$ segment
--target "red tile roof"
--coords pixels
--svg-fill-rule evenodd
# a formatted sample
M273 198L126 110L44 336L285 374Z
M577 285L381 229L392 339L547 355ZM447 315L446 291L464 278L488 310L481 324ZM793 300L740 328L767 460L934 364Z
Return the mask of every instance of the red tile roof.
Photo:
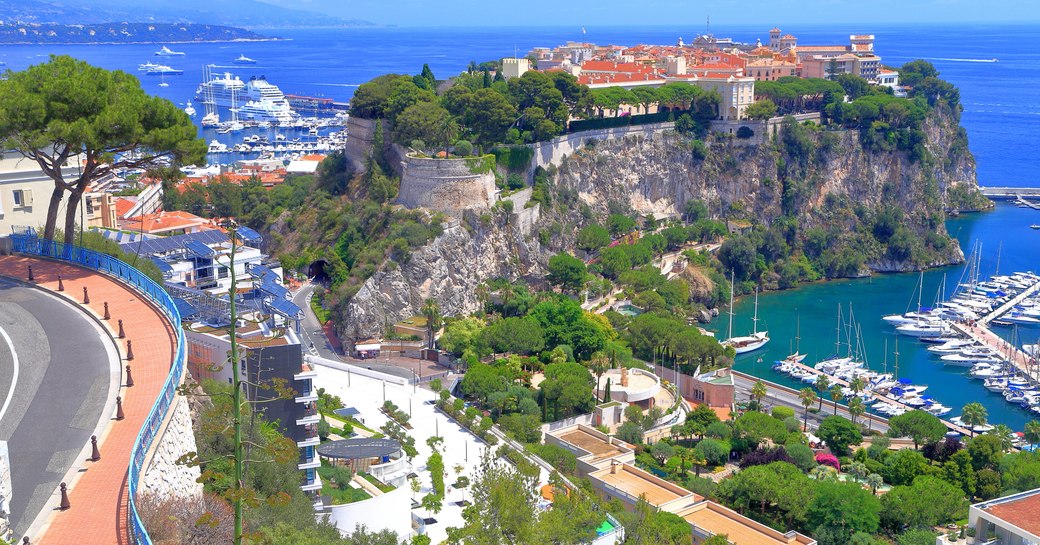
M1015 500L998 503L982 509L1017 527L1036 535L1040 535L1040 491L1035 491L1031 495Z

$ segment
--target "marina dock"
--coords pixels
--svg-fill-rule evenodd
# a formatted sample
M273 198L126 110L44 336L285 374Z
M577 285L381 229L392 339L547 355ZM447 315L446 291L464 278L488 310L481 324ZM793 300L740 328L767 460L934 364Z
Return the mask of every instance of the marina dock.
M874 397L884 402L906 409L907 411L918 410L919 408L910 406L886 394L871 392ZM966 436L973 433L967 428L953 423L953 422L940 418L940 419L948 428ZM801 363L793 363L794 366L800 369L814 374L818 376L826 374L812 367L807 366ZM844 387L850 387L849 382L830 375L827 375L832 384L838 384ZM826 395L825 392L820 395Z
M980 192L985 196L993 200L1015 200L1020 197L1040 198L1040 188L1030 187L979 187Z
M994 350L1003 361L1011 363L1025 376L1033 383L1040 385L1040 375L1035 366L1030 366L1031 357L991 331L984 325L973 325L961 323L954 323L953 329Z
M1010 300L980 319L979 322L984 325L988 324L993 320L1008 312L1017 305L1036 294L1040 289L1040 281L1027 288L1018 294Z

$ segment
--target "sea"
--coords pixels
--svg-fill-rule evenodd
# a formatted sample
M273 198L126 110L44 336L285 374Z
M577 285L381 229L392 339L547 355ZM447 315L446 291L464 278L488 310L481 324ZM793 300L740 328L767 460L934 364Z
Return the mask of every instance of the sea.
M663 26L549 27L270 29L262 32L279 40L247 42L164 44L186 55L174 57L154 56L162 44L95 45L0 45L0 61L14 71L45 61L50 54L68 54L106 68L140 74L144 90L184 106L192 99L207 64L244 78L263 76L287 93L349 101L358 85L384 73L417 74L426 62L439 79L464 71L470 61L480 62L525 53L535 46L551 47L573 41L626 45L689 42L706 31L700 24ZM1040 24L909 25L838 24L823 26L784 26L782 31L796 35L802 44L847 43L850 34L875 34L875 51L886 65L897 66L914 59L926 59L961 90L962 118L977 165L979 184L990 186L1040 187L1036 146L1040 139L1040 70L1033 45L1040 42ZM798 347L813 362L834 355L839 303L847 319L850 307L863 336L862 348L872 369L895 371L898 357L898 376L929 387L927 394L954 408L953 417L968 402L979 401L988 409L990 421L1021 430L1031 416L967 377L964 369L944 368L924 350L925 345L907 337L898 337L879 318L916 306L919 274L888 274L862 279L822 282L791 290L762 294L758 304L759 328L768 330L772 341L762 350L736 358L736 369L797 388L802 385L772 371L770 365ZM1040 269L1040 232L1028 227L1040 223L1040 212L999 203L996 210L949 219L947 227L967 253L980 246L982 274ZM949 292L963 276L963 265L930 270L923 275L923 302L932 304L944 280ZM768 27L714 25L711 33L743 42L768 41ZM754 301L745 297L735 305L735 335L751 331ZM183 76L145 76L136 69L144 62L158 62L184 70ZM1020 328L1017 335L1025 342L1037 342L1038 329ZM709 326L724 336L728 318L722 317ZM235 65L232 61L241 54L258 61L256 65ZM227 137L206 129L201 136L228 142ZM1011 330L996 328L998 333L1009 337Z

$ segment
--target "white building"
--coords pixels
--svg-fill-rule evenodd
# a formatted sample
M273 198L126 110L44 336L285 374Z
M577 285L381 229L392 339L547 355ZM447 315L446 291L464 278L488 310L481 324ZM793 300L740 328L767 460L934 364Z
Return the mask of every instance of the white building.
M968 520L969 526L975 529L975 543L988 543L995 542L1004 545L1040 545L1040 488L976 504L970 507ZM936 544L943 544L939 537Z
M509 79L521 77L525 73L530 70L530 60L526 58L502 58L502 74L505 79Z
M48 207L54 184L51 178L44 174L36 162L13 153L6 153L4 158L0 160L0 234L10 234L13 227L30 227L42 230L47 218ZM61 171L66 178L74 178L79 174L71 160ZM58 212L58 225L63 225L66 211L64 198ZM79 226L79 213L75 223Z

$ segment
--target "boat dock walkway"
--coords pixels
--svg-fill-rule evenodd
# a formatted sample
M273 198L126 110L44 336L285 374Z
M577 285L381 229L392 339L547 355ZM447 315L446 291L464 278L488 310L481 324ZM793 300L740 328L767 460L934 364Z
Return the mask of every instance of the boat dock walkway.
M1030 368L1030 356L1000 337L983 325L973 325L961 323L954 323L953 328L957 331L963 333L980 343L994 350L1003 361L1011 363L1035 384L1040 384L1040 371Z
M874 392L870 392L873 396L887 403L906 409L907 411L918 410L918 408L910 406L888 395ZM972 432L964 427L944 419L939 419L950 429L958 432L966 436ZM801 363L792 363L797 367L801 369L812 373L818 376L826 374L812 367L807 366ZM842 386L849 387L849 382L830 375L827 375L832 384L838 384Z
M1040 188L1030 187L978 187L981 193L988 198L998 200L1014 200L1020 197L1040 197Z
M1015 306L1037 293L1040 288L1040 282L1036 282L1031 286L1018 294L1006 303L979 319L979 323L984 325L988 323L1011 310Z

